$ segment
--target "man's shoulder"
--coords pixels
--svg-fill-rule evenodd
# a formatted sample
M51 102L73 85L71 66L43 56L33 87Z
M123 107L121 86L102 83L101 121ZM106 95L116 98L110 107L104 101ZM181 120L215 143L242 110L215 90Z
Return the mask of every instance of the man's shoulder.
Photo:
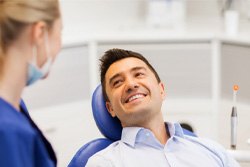
M234 164L235 162L235 160L231 157L223 146L217 142L213 140L206 138L198 137L194 137L186 136L186 139L191 140L191 141L199 144L208 150L216 156L225 164Z
M198 143L201 145L203 145L205 147L209 148L213 150L216 150L225 151L224 147L222 145L215 141L207 138L200 137L196 137L185 135L185 138L193 142Z
M119 148L119 146L123 143L119 140L117 141L116 141L112 143L108 146L102 150L94 154L92 157L97 156L101 156L106 157L114 155L113 153L117 151Z
M86 166L92 167L93 166L97 166L95 165L101 164L106 167L113 166L113 164L119 163L119 158L115 157L120 154L118 154L120 145L123 144L120 140L114 142L107 147L100 151L96 153L89 158Z

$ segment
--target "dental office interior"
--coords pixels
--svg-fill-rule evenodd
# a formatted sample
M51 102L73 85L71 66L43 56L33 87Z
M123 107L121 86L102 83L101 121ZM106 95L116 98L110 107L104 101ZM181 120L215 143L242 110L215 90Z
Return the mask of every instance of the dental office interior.
M226 148L240 163L244 167L250 166L250 79L249 75L250 69L250 0L60 0L64 27L62 35L63 43L62 49L54 65L48 78L26 89L23 98L33 118L52 144L57 154L59 167L66 167L80 147L92 140L103 137L99 131L92 116L91 99L93 91L100 84L99 77L98 60L106 50L113 48L121 48L142 53L155 67L166 87L167 97L163 104L162 112L166 121L190 124L197 136L209 138L218 142ZM232 106L237 107L237 132L236 136L237 145L235 150L231 150ZM234 84L239 86L239 91L233 90Z

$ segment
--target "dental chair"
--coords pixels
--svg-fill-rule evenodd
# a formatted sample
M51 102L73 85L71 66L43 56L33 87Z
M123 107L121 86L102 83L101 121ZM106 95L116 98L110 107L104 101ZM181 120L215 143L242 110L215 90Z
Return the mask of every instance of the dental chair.
M100 84L95 90L92 96L92 110L94 119L99 130L103 135L106 138L100 138L89 142L81 147L74 156L70 163L69 163L68 167L84 167L91 156L105 148L115 141L120 140L122 131L122 127L120 122L116 117L114 118L109 114L106 108L105 101L102 92L102 88ZM184 133L191 136L196 136L195 134L185 129L183 129Z

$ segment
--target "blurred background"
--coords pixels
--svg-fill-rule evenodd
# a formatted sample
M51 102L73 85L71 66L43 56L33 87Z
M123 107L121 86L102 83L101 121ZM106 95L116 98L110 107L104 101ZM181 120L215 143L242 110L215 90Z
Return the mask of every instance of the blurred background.
M163 113L166 121L185 123L191 125L197 135L215 140L228 149L230 148L230 119L233 97L233 85L238 84L240 88L237 95L238 123L237 150L250 150L250 79L249 75L250 69L250 0L60 0L64 25L63 32L63 47L56 61L48 78L26 89L23 97L34 119L49 139L54 147L59 159L59 167L65 167L79 148L84 144L91 140L102 137L98 130L92 117L91 102L91 95L99 83L98 59L105 51L114 47L136 51L143 54L149 60L159 73L162 80L166 84L167 97L163 105ZM249 166L250 164L242 163L241 166Z

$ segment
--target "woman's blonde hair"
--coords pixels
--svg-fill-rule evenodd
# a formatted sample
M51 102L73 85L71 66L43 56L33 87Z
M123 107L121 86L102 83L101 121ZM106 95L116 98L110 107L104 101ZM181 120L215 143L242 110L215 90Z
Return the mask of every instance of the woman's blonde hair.
M59 3L58 0L0 0L0 68L4 57L4 55L8 47L13 41L17 39L20 33L21 33L25 26L35 23L39 21L43 21L47 23L48 27L51 27L56 19L60 17Z

